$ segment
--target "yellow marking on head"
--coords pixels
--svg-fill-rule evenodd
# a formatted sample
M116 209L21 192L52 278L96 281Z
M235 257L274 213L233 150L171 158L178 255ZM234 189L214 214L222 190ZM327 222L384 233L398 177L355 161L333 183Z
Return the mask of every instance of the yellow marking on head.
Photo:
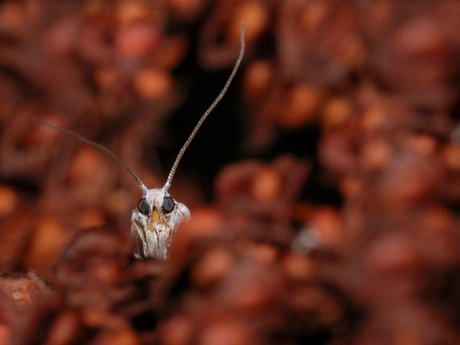
M167 224L164 218L160 216L160 214L158 210L154 209L152 213L152 215L151 219L148 223L148 229L152 232L156 232L158 231L157 226L160 225L167 226Z
M160 215L158 211L159 210L154 209L152 213L152 221L155 222L159 222L160 220Z

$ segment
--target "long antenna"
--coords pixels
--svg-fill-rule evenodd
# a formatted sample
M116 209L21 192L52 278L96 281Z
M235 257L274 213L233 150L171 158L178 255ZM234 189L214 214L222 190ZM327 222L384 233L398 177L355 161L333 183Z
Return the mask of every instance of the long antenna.
M145 186L137 175L132 171L130 167L119 158L112 152L103 146L87 139L83 137L72 131L65 128L55 126L33 116L33 120L55 130L61 131L73 136L79 140L106 153L120 165L126 169L137 182L143 191L147 189Z
M244 31L244 21L241 27L241 46L239 56L236 62L231 74L222 90L215 100L202 116L191 133L188 139L184 144L176 158L174 163L169 174L163 190L167 191L169 188L180 161L183 155L201 126L211 112L216 106L223 97L227 91L239 67L243 57L245 48Z

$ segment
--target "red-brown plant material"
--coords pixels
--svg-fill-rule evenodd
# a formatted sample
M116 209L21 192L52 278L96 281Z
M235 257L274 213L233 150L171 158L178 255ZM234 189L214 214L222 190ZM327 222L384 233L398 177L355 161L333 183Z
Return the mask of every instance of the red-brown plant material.
M0 345L149 344L192 345L306 344L460 344L460 215L460 82L460 6L457 0L398 1L300 0L279 1L141 0L105 1L6 0L0 3ZM171 196L189 207L193 218L178 229L167 261L135 259L129 233L131 213L142 193L127 172L103 153L32 120L34 116L106 146L130 166L149 188L162 186L173 160L199 117L217 94L239 53L240 22L245 21L246 51L241 68L229 91L187 150L170 189Z

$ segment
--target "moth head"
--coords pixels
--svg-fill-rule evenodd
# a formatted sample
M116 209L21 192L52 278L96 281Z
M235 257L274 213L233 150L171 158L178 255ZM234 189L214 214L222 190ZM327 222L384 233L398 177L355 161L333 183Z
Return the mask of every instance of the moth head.
M132 217L131 231L132 235L136 240L136 247L135 256L142 258L154 257L163 260L168 258L170 245L176 231L181 223L190 219L190 213L187 207L183 204L171 198L165 188L159 189L150 189L144 188L142 197L138 203L137 207L133 210Z

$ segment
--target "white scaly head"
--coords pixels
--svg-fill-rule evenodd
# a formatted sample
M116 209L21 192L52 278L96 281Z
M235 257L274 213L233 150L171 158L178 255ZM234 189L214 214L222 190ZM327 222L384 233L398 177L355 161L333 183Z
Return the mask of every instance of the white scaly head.
M223 97L230 85L239 67L243 57L245 45L244 36L244 23L242 23L241 32L241 46L239 55L231 74L222 90L215 100L203 115L198 122L176 158L163 188L158 188L148 189L139 178L125 163L109 150L103 146L88 140L82 137L76 133L64 128L54 126L36 118L34 120L56 130L62 131L71 135L83 142L105 152L128 171L138 183L142 191L142 197L139 202L136 209L133 210L131 220L131 233L136 243L135 256L138 258L149 258L151 257L164 260L168 258L170 245L176 231L181 223L190 219L190 212L185 205L171 198L168 191L180 161L183 155L201 126L211 112Z

